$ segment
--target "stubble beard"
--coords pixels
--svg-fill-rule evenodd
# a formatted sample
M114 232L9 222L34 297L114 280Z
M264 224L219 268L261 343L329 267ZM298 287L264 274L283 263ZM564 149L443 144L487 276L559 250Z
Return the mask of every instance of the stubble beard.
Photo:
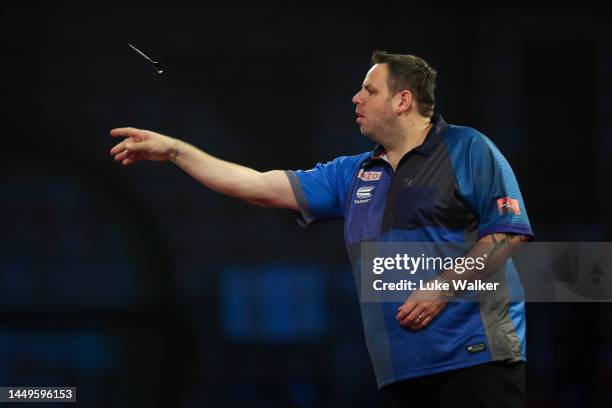
M389 126L384 125L380 125L370 130L363 130L363 127L360 128L360 131L363 136L373 141L378 144L384 145L390 140L392 132Z

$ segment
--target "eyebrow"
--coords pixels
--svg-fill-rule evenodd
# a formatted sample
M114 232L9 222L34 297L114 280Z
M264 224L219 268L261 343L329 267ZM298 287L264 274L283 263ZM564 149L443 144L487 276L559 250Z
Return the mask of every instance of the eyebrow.
M372 86L372 84L370 83L365 83L364 85L363 83L363 88L367 90L376 90L376 87Z

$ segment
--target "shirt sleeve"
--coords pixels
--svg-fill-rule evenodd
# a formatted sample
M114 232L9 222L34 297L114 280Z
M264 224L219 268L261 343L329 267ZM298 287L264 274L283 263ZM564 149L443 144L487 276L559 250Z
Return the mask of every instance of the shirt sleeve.
M464 183L461 189L465 199L479 218L479 238L495 233L509 233L525 235L533 238L533 234L519 187L515 176L509 164L505 158L493 143L483 135L479 135L471 140L468 151L466 175L463 179Z
M344 219L344 207L345 197L352 179L351 174L355 172L359 156L343 156L326 163L317 163L315 167L309 170L285 171L288 177L298 204L299 209L298 222L304 227L314 222L338 219Z

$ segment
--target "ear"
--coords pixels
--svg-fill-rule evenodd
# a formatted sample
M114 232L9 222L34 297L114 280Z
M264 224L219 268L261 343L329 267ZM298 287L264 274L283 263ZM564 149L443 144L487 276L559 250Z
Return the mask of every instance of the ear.
M397 108L397 113L400 114L410 111L413 105L413 96L410 90L404 90L399 93L399 104Z

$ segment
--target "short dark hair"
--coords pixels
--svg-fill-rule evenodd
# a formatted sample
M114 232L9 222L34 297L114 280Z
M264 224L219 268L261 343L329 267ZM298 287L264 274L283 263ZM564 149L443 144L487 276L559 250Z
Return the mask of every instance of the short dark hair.
M437 72L423 59L413 55L391 54L384 51L377 50L373 52L371 60L372 65L379 64L387 64L389 73L387 84L390 92L394 94L406 89L411 91L417 103L417 109L420 114L430 118L433 114L435 103L435 98L434 94Z

